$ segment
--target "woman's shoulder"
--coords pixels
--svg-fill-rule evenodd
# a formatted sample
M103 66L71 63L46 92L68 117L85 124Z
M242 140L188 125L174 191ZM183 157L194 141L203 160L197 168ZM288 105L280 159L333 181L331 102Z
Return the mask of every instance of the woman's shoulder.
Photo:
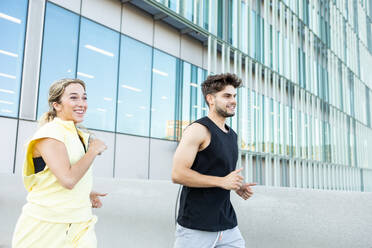
M49 121L51 122L48 122L38 128L37 132L46 132L44 131L51 132L60 131L64 129L62 127L58 122L54 121Z
M48 137L57 139L58 140L63 140L64 135L64 131L62 127L57 123L54 121L53 121L46 123L38 128L33 137L33 139L48 138Z

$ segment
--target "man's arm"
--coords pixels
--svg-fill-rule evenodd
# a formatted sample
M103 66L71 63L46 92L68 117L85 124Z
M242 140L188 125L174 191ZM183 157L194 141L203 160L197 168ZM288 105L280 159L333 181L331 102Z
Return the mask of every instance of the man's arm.
M210 176L201 174L191 169L193 163L200 146L202 145L205 140L209 138L209 130L201 124L195 123L191 125L184 131L183 136L177 148L173 158L172 181L175 183L181 184L190 187L198 187L200 188L217 187L223 188L227 190L238 190L242 185L243 177L239 173L243 168L234 171L224 177Z

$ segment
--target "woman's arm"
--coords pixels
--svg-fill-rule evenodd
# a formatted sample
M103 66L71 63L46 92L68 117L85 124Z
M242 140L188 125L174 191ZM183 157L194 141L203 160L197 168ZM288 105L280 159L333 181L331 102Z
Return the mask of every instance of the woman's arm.
M66 147L62 142L52 138L45 138L37 142L35 146L36 152L41 154L41 156L51 171L56 177L63 187L69 189L73 189L74 187L85 174L90 167L96 156L108 148L106 146L100 139L95 139L90 142L88 150L84 156L73 166L70 164Z

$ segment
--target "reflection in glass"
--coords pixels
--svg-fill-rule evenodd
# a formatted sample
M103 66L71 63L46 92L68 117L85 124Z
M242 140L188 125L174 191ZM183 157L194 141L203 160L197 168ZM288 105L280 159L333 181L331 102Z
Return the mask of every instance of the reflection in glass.
M84 124L90 128L111 131L115 131L115 118L116 96L118 64L119 44L119 33L102 26L86 19L82 17L81 24L77 77L85 81L87 85L87 91L89 106Z
M250 100L251 101L250 106L252 106L253 110L250 111L251 114L250 119L252 120L251 122L250 129L251 139L250 150L253 151L257 151L257 136L256 134L258 133L257 126L258 108L256 96L256 92L252 90L250 91L251 95Z
M250 17L251 17L249 24L250 24L249 45L250 45L249 50L249 55L253 58L257 58L256 53L257 49L256 51L256 15L255 11L252 10L251 13Z
M209 0L202 0L203 2L203 25L202 27L207 30L209 30Z
M175 12L178 12L178 7L179 1L175 0L168 0L168 7Z
M19 90L21 81L22 67L24 43L27 10L28 0L14 0L12 1L0 1L0 28L1 32L0 41L0 115L4 116L17 117L18 115Z
M246 3L245 1L241 1L241 17L242 23L241 21L239 33L240 33L240 43L241 49L244 53L248 54L248 49L247 44L248 46L247 33L248 29L247 26L249 22L248 21L248 16L246 10Z
M177 83L177 76L179 72L179 63L178 59L158 50L154 49L152 74L153 78L151 114L151 137L162 138L164 139L175 140L176 138L175 107L175 86Z
M241 134L240 138L241 142L241 149L245 150L249 149L250 144L249 143L249 130L251 122L249 121L251 121L249 117L250 111L251 106L249 101L250 99L250 89L243 87L241 91L241 107L240 105L241 112L239 113L241 122Z
M63 78L75 78L77 52L79 23L79 16L62 8L48 2L46 6L46 11L44 31L42 56L41 63L41 70L39 90L38 113L38 119L45 112L48 110L48 106L47 102L49 86L56 80Z
M180 138L182 136L182 132L190 123L190 116L191 118L190 110L192 107L190 104L191 98L191 94L192 88L198 88L198 86L196 82L192 80L192 68L191 70L192 65L186 62L183 62L183 68L182 89L182 109L181 114L183 119L178 121L182 122L177 126L180 128L179 133Z
M121 44L120 67L118 95L117 122L117 131L119 132L145 136L149 136L150 99L151 81L152 48L135 40L122 35Z
M189 21L193 22L193 20L194 14L198 14L196 13L194 13L194 4L200 4L200 2L196 0L181 0L180 2L180 6L181 10L179 11L183 12L185 18L186 17ZM200 10L196 8L195 11L199 11Z
M204 70L186 62L181 63L183 66L180 91L182 91L182 98L181 113L177 121L177 128L178 126L177 134L178 138L181 138L182 132L189 124L207 114L207 107L201 89L201 85L204 80L206 72Z
M198 84L200 87L197 91L198 97L198 101L200 108L198 108L197 113L197 118L195 119L198 119L207 115L208 113L208 107L205 101L205 99L201 89L201 85L207 77L207 71L201 68L198 68Z

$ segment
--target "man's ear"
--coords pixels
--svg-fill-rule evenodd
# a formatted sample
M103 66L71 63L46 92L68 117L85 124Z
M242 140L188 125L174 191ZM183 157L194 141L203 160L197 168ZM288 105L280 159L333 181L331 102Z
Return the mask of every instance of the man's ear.
M213 105L214 103L214 98L212 94L208 94L207 96L206 94L206 100L209 106Z

